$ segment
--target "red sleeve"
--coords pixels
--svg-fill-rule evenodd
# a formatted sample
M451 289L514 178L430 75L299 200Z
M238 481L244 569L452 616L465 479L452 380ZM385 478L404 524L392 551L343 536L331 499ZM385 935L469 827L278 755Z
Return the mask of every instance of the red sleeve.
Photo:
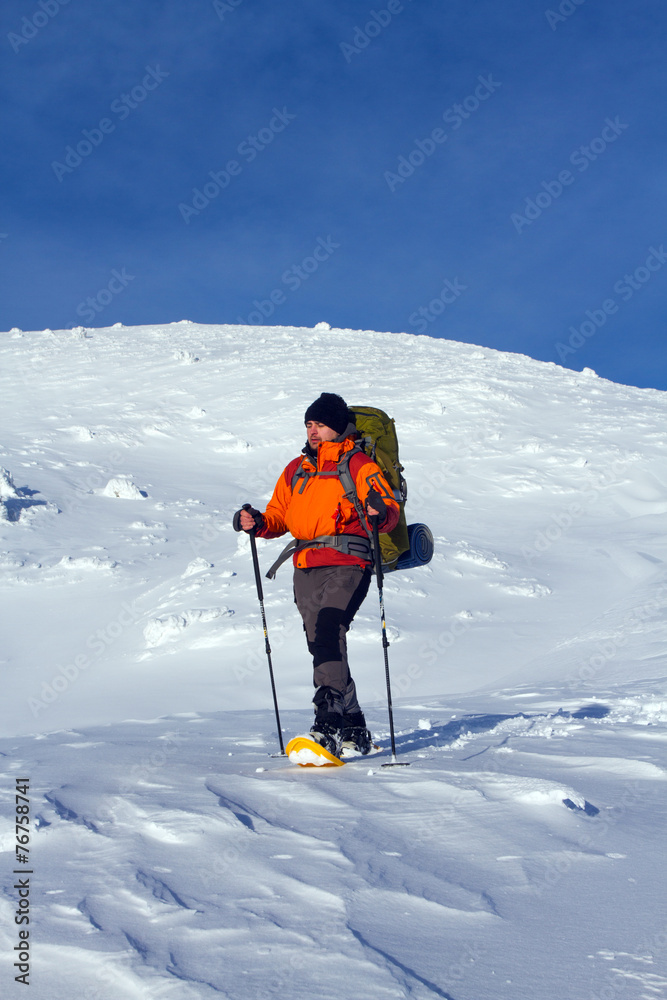
M387 514L385 520L379 524L379 528L382 533L390 532L398 522L400 514L400 507L394 496L393 491L388 483L379 466L367 456L363 454L354 455L350 462L350 470L355 482L357 493L364 509L369 491L374 489L380 494L387 508Z

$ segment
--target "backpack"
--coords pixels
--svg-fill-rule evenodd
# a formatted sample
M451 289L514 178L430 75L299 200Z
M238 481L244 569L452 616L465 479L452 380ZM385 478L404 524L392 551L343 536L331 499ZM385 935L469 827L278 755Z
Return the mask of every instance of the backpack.
M400 507L399 521L392 531L380 535L380 545L384 573L396 569L400 555L411 549L405 513L405 502L407 498L407 484L402 474L404 470L399 460L398 443L394 419L389 417L382 409L366 406L349 406L350 410L355 414L357 430L360 435L357 443L373 461L377 463L391 488ZM341 474L341 480L347 491L349 485Z

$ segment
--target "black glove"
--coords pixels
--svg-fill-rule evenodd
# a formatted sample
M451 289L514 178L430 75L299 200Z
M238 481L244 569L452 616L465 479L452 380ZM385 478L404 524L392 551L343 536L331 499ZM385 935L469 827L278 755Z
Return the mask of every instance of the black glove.
M263 515L249 504L244 504L242 508L235 513L233 517L233 527L236 532L246 529L242 529L240 521L241 515L243 511L247 511L254 519L254 528L249 530L259 530L264 527L265 522Z
M383 523L386 519L388 511L387 506L378 491L374 489L371 489L368 494L366 500L366 508L371 507L378 512L378 523Z

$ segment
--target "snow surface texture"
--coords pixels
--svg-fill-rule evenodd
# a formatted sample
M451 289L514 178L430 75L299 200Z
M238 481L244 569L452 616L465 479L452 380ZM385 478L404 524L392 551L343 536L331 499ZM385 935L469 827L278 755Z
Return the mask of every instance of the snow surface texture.
M185 322L163 326L3 334L0 343L4 443L0 449L0 589L2 593L2 913L0 963L3 995L24 995L15 981L15 778L31 778L31 996L59 998L398 998L470 1000L650 1000L667 996L667 924L664 850L667 696L665 689L667 393L626 387L515 355L423 337L347 330L201 326ZM409 489L408 520L430 524L437 552L429 567L387 576L385 587L398 756L410 767L383 768L390 755L378 603L372 589L350 632L350 659L368 721L384 752L331 770L295 768L280 758L248 538L232 531L231 515L246 500L263 507L283 466L302 448L305 407L323 390L340 392L350 403L380 405L396 419ZM310 725L311 674L287 565L263 590L285 741ZM283 546L278 539L257 546L265 570Z

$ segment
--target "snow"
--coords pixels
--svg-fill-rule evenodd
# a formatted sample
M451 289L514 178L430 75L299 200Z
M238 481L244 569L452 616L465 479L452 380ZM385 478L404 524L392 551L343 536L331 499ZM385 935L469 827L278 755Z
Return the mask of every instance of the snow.
M1 336L3 436L0 448L0 588L2 603L1 803L0 846L4 860L0 954L3 996L22 995L14 964L19 941L15 813L15 780L30 781L30 986L39 1000L143 998L451 998L455 1000L650 1000L667 996L664 836L667 717L665 662L667 587L666 393L624 386L517 355L414 335L351 330L204 326L184 321L165 325L9 333ZM281 759L248 538L233 531L230 518L243 502L264 505L281 470L304 444L302 413L322 390L386 409L396 420L409 491L408 518L431 526L437 551L428 567L389 575L384 582L398 759L408 767L383 767L391 758L377 594L371 591L350 632L350 655L359 694L381 753L334 768L296 768ZM263 591L285 743L310 725L311 676L301 625L293 604L289 565ZM285 542L257 543L266 570Z

